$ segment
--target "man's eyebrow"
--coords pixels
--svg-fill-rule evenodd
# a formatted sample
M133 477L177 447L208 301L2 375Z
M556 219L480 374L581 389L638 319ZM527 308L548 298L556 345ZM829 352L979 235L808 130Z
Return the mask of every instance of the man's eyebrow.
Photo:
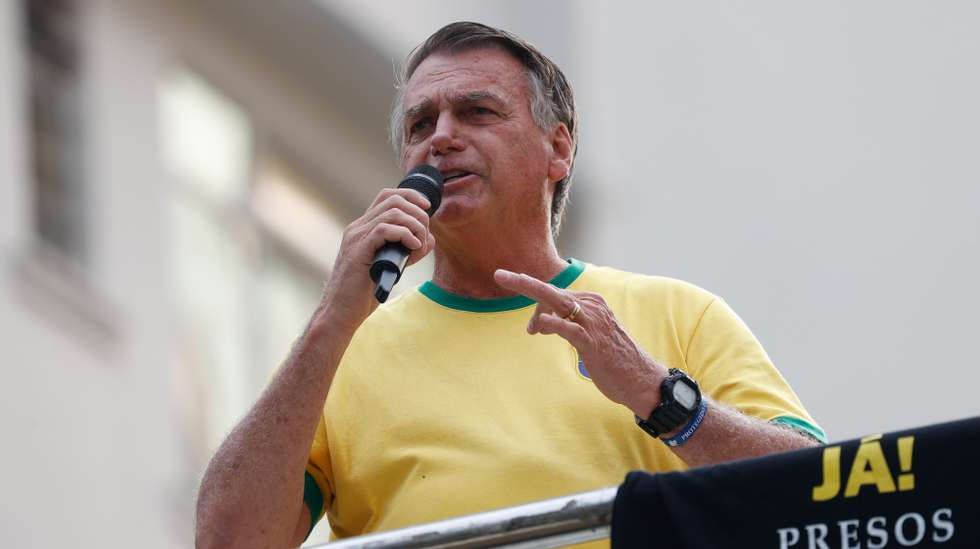
M502 105L506 104L505 100L499 95L489 90L477 90L475 91L460 93L453 96L450 100L453 104L470 104L488 100L496 103ZM431 99L427 98L405 110L403 119L407 121L413 120L432 108L433 102Z
M404 115L404 120L411 120L418 117L420 115L425 111L430 109L432 105L431 99L426 98L415 105L405 110Z

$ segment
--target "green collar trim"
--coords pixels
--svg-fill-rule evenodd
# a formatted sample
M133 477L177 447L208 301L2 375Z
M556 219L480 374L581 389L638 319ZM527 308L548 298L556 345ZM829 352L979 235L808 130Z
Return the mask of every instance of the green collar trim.
M480 313L509 311L523 308L535 304L530 298L520 295L502 298L479 299L466 297L451 293L437 286L430 280L422 284L419 288L420 292L433 301L443 306L457 310ZM586 267L583 263L573 258L566 259L570 265L548 282L562 290L567 287L579 277Z

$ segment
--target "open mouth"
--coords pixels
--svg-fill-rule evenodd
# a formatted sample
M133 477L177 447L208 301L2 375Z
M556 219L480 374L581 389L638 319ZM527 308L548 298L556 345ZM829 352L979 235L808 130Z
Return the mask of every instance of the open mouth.
M458 170L453 170L443 174L444 178L444 184L448 184L452 182L473 174L470 172Z

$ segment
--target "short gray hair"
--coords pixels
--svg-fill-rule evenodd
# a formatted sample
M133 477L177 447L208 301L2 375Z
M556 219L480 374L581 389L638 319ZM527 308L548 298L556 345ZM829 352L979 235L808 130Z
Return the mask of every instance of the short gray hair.
M572 89L560 68L528 42L509 32L473 22L457 22L449 24L437 31L410 53L396 84L396 95L390 118L390 139L396 155L400 155L403 144L403 134L404 112L402 107L404 87L420 64L429 56L438 52L456 53L482 47L496 47L504 49L522 63L527 73L530 110L534 121L542 130L549 131L558 123L564 123L572 137L573 157L568 174L556 184L551 206L550 218L552 235L557 239L567 202L578 141L578 126Z

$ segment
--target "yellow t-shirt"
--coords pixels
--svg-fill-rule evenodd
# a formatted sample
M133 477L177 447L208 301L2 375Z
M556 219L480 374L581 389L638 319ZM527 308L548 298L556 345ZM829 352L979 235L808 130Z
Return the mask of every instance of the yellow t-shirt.
M306 501L316 519L327 513L334 536L343 537L396 528L619 484L629 470L672 471L686 467L664 444L637 428L631 411L606 399L593 385L572 346L559 336L530 335L525 331L534 303L522 297L478 301L450 294L429 282L376 310L357 331L334 378L316 434L307 469ZM674 279L638 275L570 260L570 266L550 282L557 286L601 294L630 336L663 366L684 369L709 397L763 420L783 422L823 440L824 436L747 327L721 299L697 287Z

